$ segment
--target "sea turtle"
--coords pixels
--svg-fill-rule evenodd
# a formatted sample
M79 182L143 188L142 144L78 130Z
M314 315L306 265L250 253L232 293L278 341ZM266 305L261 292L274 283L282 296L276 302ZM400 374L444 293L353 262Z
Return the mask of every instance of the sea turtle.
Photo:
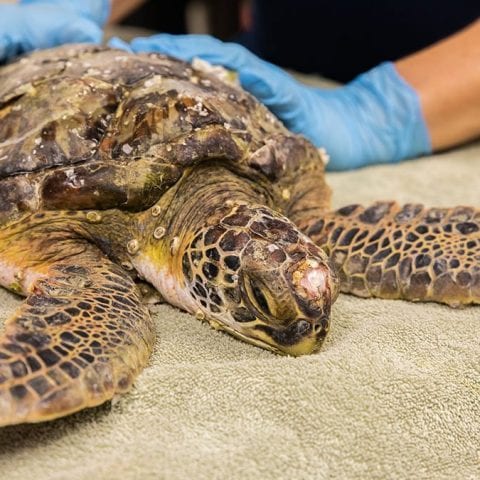
M303 137L292 134L264 107L237 86L183 62L157 54L136 54L83 44L38 52L0 69L0 285L27 298L6 325L0 340L0 425L48 420L99 404L128 389L148 360L154 341L154 329L142 292L147 282L167 301L252 344L295 356L318 350L328 330L330 309L340 289L357 295L445 302L452 305L480 303L480 211L472 208L426 209L419 205L379 202L367 208L354 204L331 213L321 153Z

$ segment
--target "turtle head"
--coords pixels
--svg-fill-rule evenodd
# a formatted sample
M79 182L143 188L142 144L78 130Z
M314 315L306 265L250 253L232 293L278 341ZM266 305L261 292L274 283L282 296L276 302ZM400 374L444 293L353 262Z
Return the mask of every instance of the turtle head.
M265 207L252 208L241 204L218 223L198 232L182 253L182 271L189 290L198 307L197 316L206 319L215 327L226 331L250 343L281 353L300 356L318 350L329 328L330 307L338 295L338 281L324 252L316 246L287 219Z

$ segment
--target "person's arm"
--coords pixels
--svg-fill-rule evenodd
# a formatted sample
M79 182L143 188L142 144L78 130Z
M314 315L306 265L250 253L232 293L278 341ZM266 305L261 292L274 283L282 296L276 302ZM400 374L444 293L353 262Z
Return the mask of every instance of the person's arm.
M395 63L397 69L400 74L419 94L423 112L429 131L433 149L440 150L480 137L480 19L472 25L452 36L430 47L420 51Z
M147 0L111 0L111 11L110 16L108 22L112 24L118 23L143 4Z
M430 153L435 150L449 147L477 137L480 133L479 105L480 101L479 76L480 61L478 21L464 31L434 46L396 63L385 62L358 77L344 86L329 90L314 88L301 84L281 69L258 58L240 45L225 43L211 37L196 35L177 36L162 34L147 38L134 39L127 47L135 51L154 51L175 56L188 61L198 57L237 71L241 85L260 100L294 132L303 134L317 146L326 148L331 158L329 169L337 170L357 168L376 163L396 162ZM112 44L122 48L126 45L114 40Z

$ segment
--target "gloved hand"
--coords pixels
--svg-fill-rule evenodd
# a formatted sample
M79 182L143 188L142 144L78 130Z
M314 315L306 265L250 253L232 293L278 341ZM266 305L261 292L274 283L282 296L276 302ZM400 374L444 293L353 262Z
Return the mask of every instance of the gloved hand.
M0 62L13 57L19 54L39 48L47 48L65 43L78 42L86 42L99 43L102 38L102 31L100 26L104 24L108 16L110 8L110 0L23 0L18 4L0 5Z
M422 113L418 94L400 76L392 63L384 63L361 75L345 86L333 89L320 89L307 86L297 81L280 68L260 59L240 45L222 42L209 36L197 35L176 36L161 34L150 37L134 39L129 46L118 40L112 40L110 45L130 49L135 52L159 52L190 61L196 56L215 64L219 64L238 72L240 82L244 88L266 105L290 130L304 135L319 147L325 147L331 158L328 168L334 170L352 169L375 163L393 162L431 152L431 144L428 130Z

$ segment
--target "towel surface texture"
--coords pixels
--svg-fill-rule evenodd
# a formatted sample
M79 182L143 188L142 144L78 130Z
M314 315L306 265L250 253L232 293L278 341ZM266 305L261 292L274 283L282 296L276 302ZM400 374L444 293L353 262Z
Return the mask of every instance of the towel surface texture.
M106 405L46 424L16 426L0 429L0 478L5 479L233 479L480 479L480 306L456 310L440 305L357 298L342 294L334 306L331 331L320 353L300 358L281 357L248 345L211 328L179 310L163 305L154 308L158 336L154 355L131 392ZM328 180L334 191L334 207L389 198L402 202L422 202L430 206L480 205L480 144L475 144L443 154L396 165L374 167L355 172L328 174ZM21 300L0 288L0 325L15 310Z

